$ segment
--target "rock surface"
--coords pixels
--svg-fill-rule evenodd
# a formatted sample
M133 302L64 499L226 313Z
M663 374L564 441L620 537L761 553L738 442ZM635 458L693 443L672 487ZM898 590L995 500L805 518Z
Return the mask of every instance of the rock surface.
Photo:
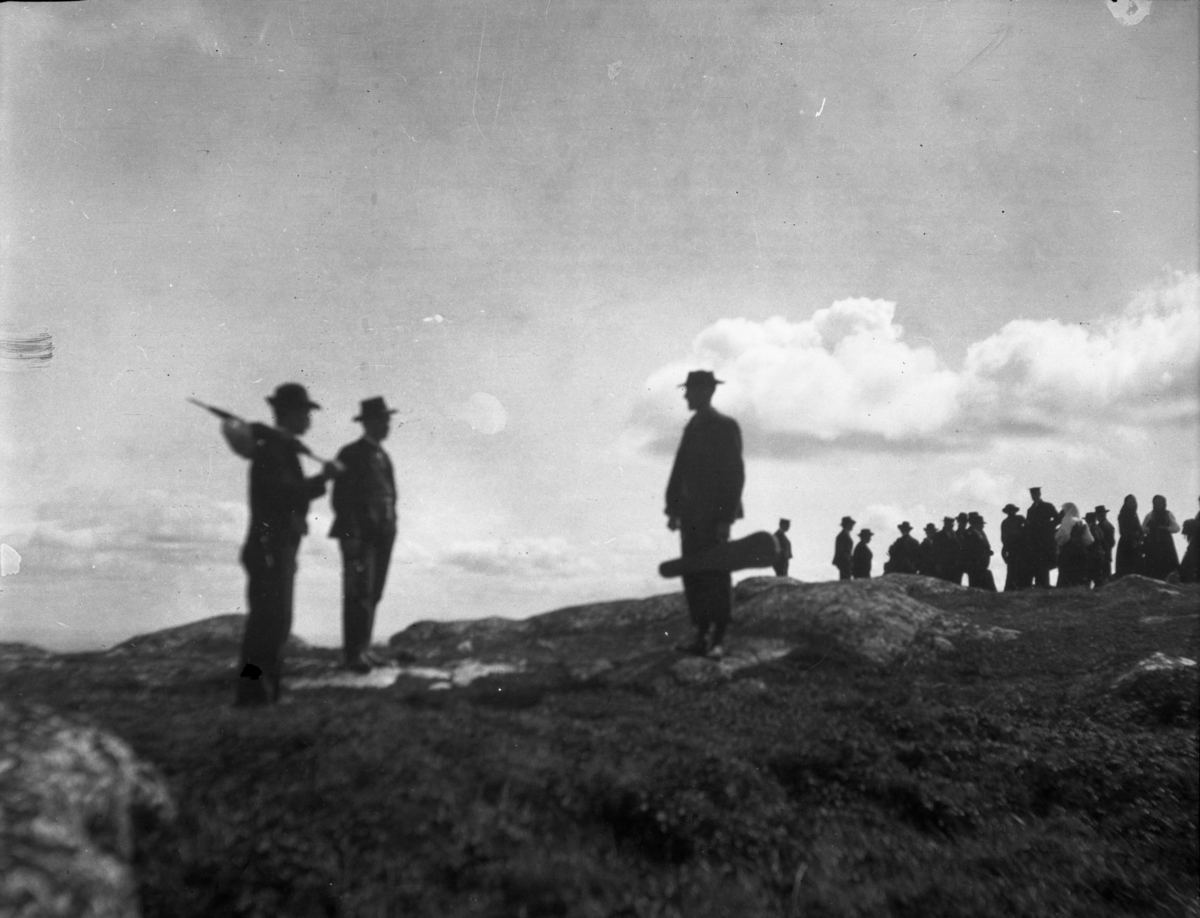
M41 706L0 702L0 915L106 918L129 918L140 914L129 862L133 852L134 813L169 821L175 814L167 786L152 766L138 760L123 741L97 728L74 723Z

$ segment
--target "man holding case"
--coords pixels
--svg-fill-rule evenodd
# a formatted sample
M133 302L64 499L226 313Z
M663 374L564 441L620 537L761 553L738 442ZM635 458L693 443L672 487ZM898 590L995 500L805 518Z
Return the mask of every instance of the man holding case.
M343 627L345 668L364 674L382 662L371 654L370 649L376 607L382 596L396 533L396 490L392 463L380 443L389 435L393 409L389 409L383 396L362 400L360 413L354 420L362 423L364 430L362 438L344 447L336 457L346 470L335 482L331 499L335 517L329 536L338 539L343 561Z
M732 523L743 516L741 497L744 484L741 431L736 422L710 406L717 385L721 384L710 371L691 371L683 385L687 405L695 414L686 426L675 458L666 493L668 528L681 534L681 553L685 558L728 541ZM706 571L683 575L684 591L697 638L685 650L719 659L723 654L722 641L732 613L732 579L730 571Z

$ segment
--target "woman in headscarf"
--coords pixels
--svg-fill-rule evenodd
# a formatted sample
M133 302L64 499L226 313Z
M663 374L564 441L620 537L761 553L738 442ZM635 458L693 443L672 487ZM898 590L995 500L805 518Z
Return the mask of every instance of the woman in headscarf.
M1172 534L1180 532L1180 527L1173 515L1167 508L1165 496L1155 495L1152 502L1153 508L1143 521L1142 530L1145 537L1144 575L1163 581L1172 573L1179 569L1179 560Z
M1143 534L1136 497L1130 494L1125 497L1123 506L1118 515L1118 524L1119 540L1116 551L1115 568L1115 576L1119 577L1128 574L1141 574L1143 563Z
M1060 513L1060 522L1055 534L1055 541L1058 548L1058 587L1088 586L1087 550L1094 540L1090 530L1073 502L1065 502Z

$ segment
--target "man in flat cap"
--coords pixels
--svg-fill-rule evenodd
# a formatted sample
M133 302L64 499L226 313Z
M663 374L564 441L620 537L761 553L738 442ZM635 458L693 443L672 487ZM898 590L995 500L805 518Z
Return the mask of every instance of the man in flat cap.
M779 549L774 568L775 576L788 576L789 562L792 557L791 543L786 534L790 527L790 520L781 518L775 536Z
M841 520L841 530L835 538L835 551L832 562L839 572L839 580L848 580L852 578L854 543L850 533L856 523L850 516L844 516Z
M871 579L873 553L868 547L873 535L872 530L864 528L859 533L859 542L854 550L852 560L852 575L854 579Z
M306 450L297 438L311 427L311 411L321 406L310 400L304 386L297 383L282 383L267 400L274 413L274 427L258 423L249 425L251 435L249 484L250 526L240 557L248 575L247 597L249 610L244 633L235 706L261 706L279 701L284 647L291 630L296 557L300 542L307 531L306 517L310 501L324 493L327 480L334 478L340 470L336 463L326 463L320 474L305 478L298 455Z
M689 557L728 541L732 523L743 516L741 497L744 484L741 432L737 422L713 409L711 402L717 386L722 383L709 371L691 371L682 387L688 407L695 413L684 429L667 486L665 511L669 529L680 532L682 556ZM732 577L729 571L705 571L683 576L684 592L697 637L685 650L715 657L723 655L722 641L732 613Z
M1052 504L1042 499L1040 487L1031 487L1029 491L1032 502L1026 513L1026 541L1031 577L1035 586L1050 587L1050 571L1057 567L1058 547L1055 536L1060 521L1057 508Z
M897 526L902 535L892 543L888 550L888 560L884 566L884 573L899 573L914 574L918 572L920 548L920 544L911 535L912 525L905 520Z
M383 593L396 531L396 489L392 462L381 444L387 438L395 410L388 407L383 396L362 400L359 415L352 419L362 424L364 436L342 448L337 457L346 470L334 484L331 500L335 516L329 536L338 539L343 562L343 643L345 668L363 674L382 662L370 652L375 611Z

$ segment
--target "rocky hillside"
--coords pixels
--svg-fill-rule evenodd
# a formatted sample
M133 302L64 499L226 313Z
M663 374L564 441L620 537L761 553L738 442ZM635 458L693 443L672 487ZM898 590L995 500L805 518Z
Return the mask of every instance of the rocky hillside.
M805 584L783 578L753 578L740 584L728 656L718 663L673 651L690 632L680 594L562 609L529 619L416 623L378 648L392 663L363 677L340 671L337 652L293 642L286 702L268 711L229 708L241 617L224 616L134 639L106 653L59 655L15 644L0 651L0 914L196 916L567 916L1200 915L1197 844L1200 596L1194 589L1131 577L1103 589L988 594L919 577L890 576L867 582Z

